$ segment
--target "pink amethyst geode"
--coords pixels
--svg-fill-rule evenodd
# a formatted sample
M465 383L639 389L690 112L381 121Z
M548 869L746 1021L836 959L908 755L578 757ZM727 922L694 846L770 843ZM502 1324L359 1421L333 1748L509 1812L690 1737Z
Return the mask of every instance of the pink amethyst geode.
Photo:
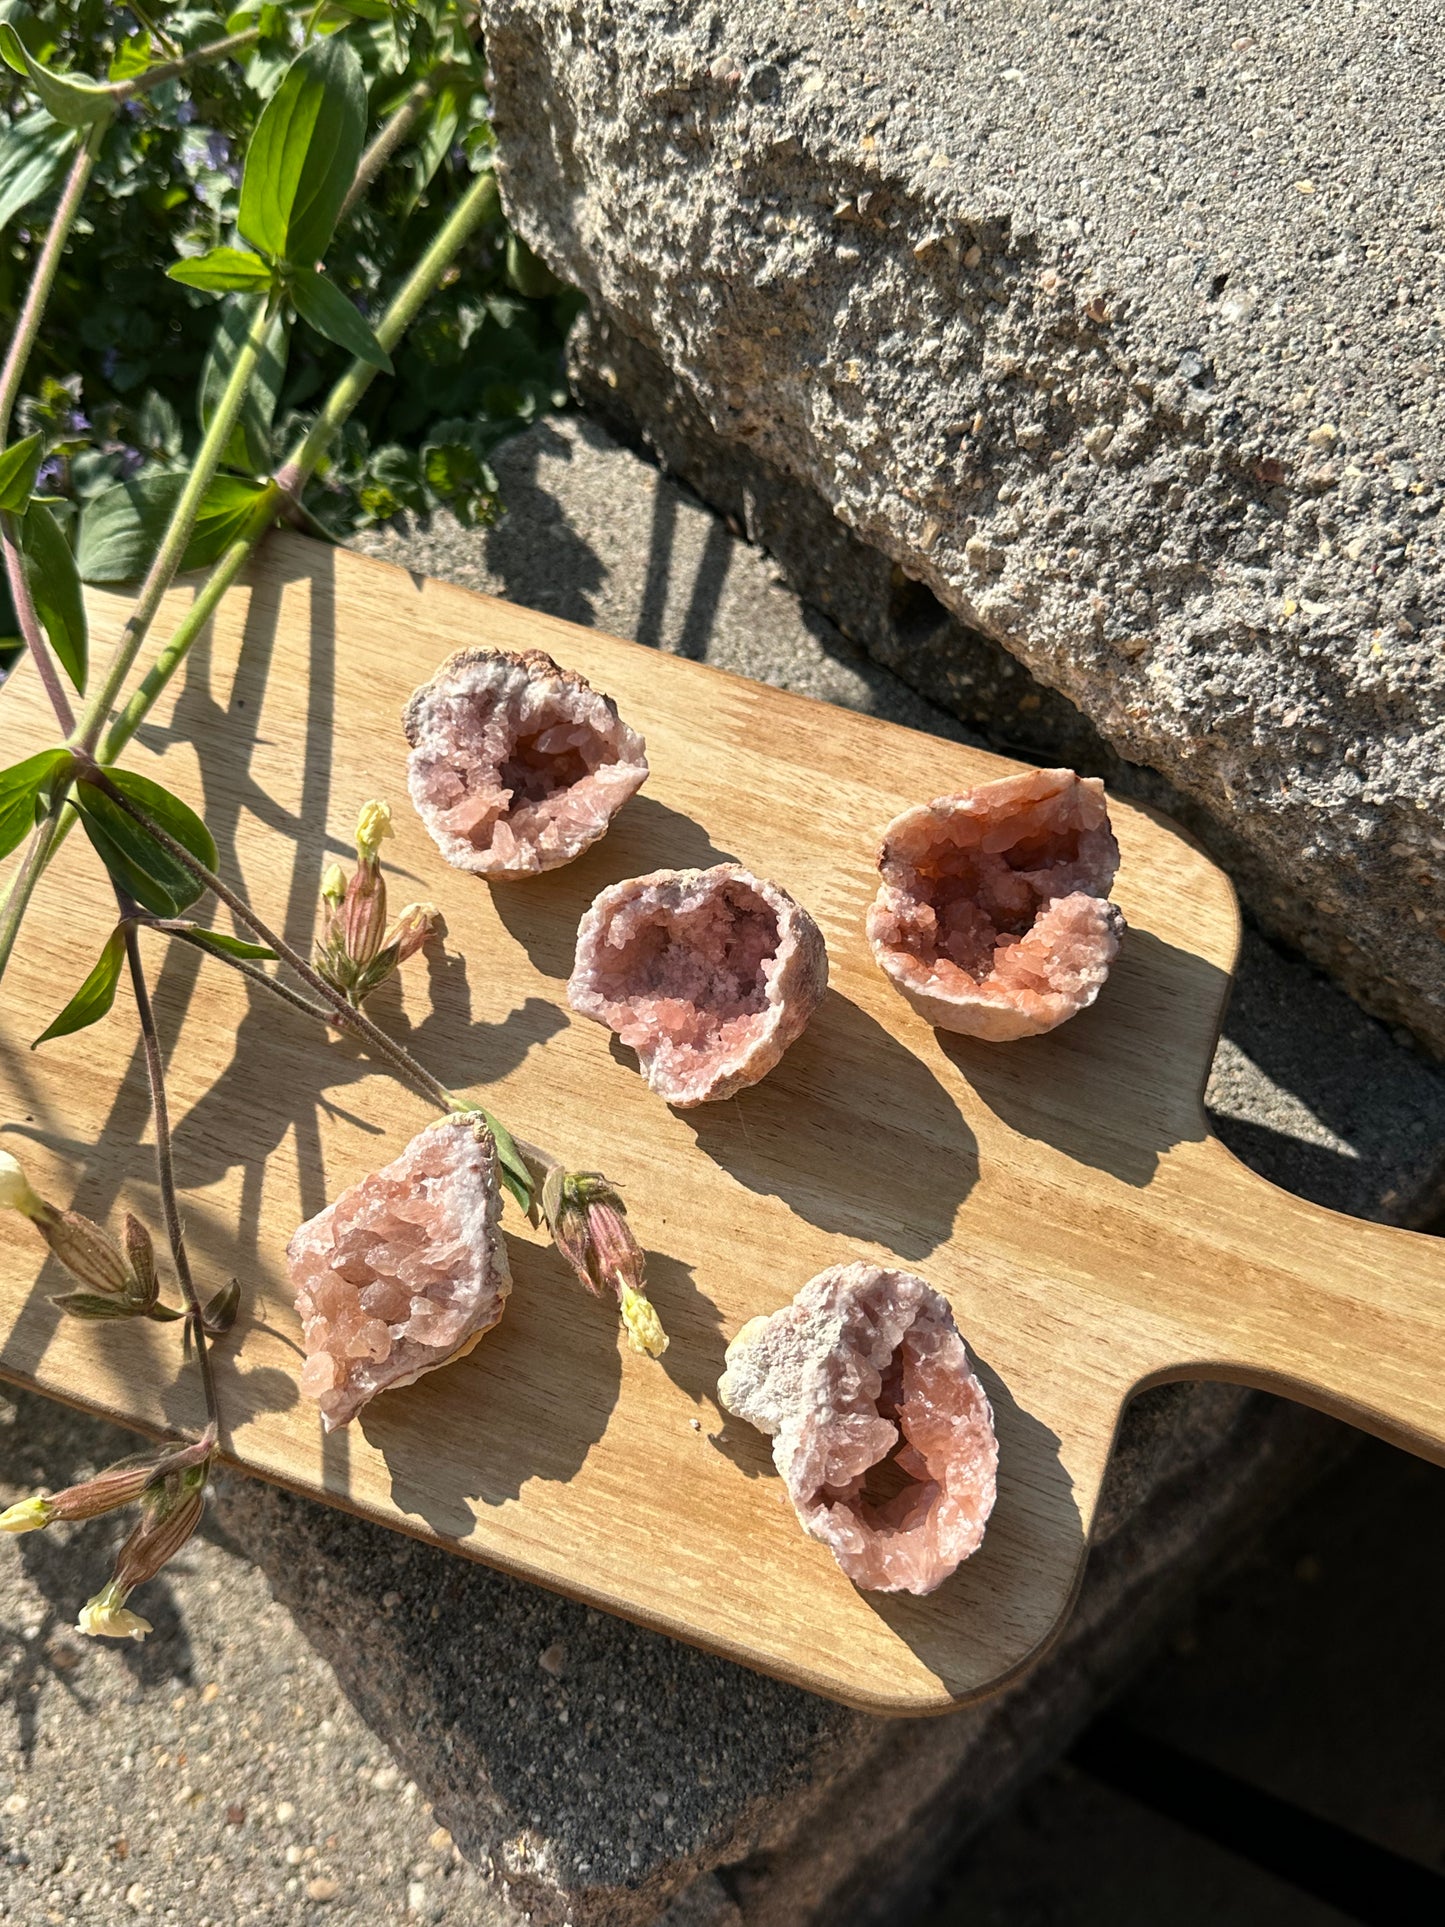
M773 1458L805 1531L828 1546L848 1578L861 1589L927 1594L937 1588L980 1544L995 1500L998 1451L989 1401L974 1374L947 1301L915 1273L856 1263L824 1270L801 1289L791 1304L747 1323L729 1345L718 1395L725 1409L773 1436Z
M635 1051L649 1087L679 1109L727 1098L764 1077L805 1029L828 985L826 947L816 923L787 892L733 864L703 870L661 871L617 884L599 894L580 924L568 999L577 1012L607 1026Z
M1039 770L991 782L904 812L887 827L879 858L883 886L868 914L867 933L876 961L911 1006L937 1027L997 1042L1047 1032L1093 1003L1117 954L1125 919L1107 898L1120 860L1100 781L1065 770Z
M500 1320L512 1283L499 1221L501 1202L495 1145L480 1117L460 1116L443 1119L416 1135L393 1163L363 1178L295 1232L286 1250L307 1354L300 1378L301 1389L318 1402L327 1432L348 1423L371 1398L462 1356Z
M560 668L546 653L473 650L455 654L409 700L402 719L411 750L408 765L409 792L421 819L449 863L493 880L517 879L552 870L573 860L604 834L613 816L649 775L643 739L620 719L615 704L577 672Z

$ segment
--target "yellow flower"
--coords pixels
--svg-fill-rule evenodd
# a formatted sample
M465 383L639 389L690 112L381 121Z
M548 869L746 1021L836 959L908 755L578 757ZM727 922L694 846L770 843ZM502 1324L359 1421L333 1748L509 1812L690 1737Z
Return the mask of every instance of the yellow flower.
M345 873L338 863L332 862L323 874L321 893L323 901L332 904L338 904L345 898L347 883Z
M373 800L363 806L358 819L356 837L358 857L362 863L375 863L381 842L394 834L389 807L385 802Z
M9 1507L0 1516L0 1532L17 1534L47 1527L56 1511L52 1500L40 1495L35 1495Z
M32 1219L45 1212L45 1202L33 1191L19 1162L10 1152L0 1151L0 1208L14 1209Z
M669 1341L656 1312L647 1296L625 1285L621 1292L621 1315L628 1332L631 1348L655 1358L660 1357L667 1348Z
M112 1581L83 1606L76 1629L83 1634L94 1637L132 1638L139 1641L153 1630L151 1623L124 1607L126 1594Z

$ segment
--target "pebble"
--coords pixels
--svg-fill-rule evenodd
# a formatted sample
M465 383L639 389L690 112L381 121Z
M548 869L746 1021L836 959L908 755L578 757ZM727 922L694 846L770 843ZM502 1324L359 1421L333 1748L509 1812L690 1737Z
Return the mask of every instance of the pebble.
M283 1825L288 1823L296 1816L296 1807L291 1801L281 1801L276 1806L274 1816L277 1822Z
M336 1898L340 1891L339 1883L333 1878L319 1876L307 1881L305 1891L308 1898L317 1902L328 1902Z
M564 1670L566 1658L566 1647L560 1642L553 1642L540 1653L537 1662L540 1669L554 1679L560 1678Z

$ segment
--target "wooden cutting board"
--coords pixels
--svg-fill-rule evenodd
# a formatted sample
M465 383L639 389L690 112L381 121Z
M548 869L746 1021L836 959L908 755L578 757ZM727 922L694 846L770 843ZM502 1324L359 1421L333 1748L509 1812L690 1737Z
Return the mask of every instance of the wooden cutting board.
M325 861L347 856L358 805L376 795L396 806L392 902L431 896L449 920L445 959L414 961L370 1007L454 1087L480 1093L520 1132L623 1185L672 1345L661 1364L626 1351L613 1313L580 1291L551 1249L508 1208L517 1285L503 1324L466 1359L378 1402L330 1439L295 1386L299 1344L282 1252L293 1227L429 1121L424 1102L215 963L146 939L167 1055L189 1234L203 1289L242 1279L245 1311L218 1355L228 1454L237 1466L863 1708L902 1715L944 1711L999 1687L1056 1634L1078 1586L1110 1446L1127 1398L1144 1384L1212 1376L1282 1391L1445 1462L1445 1247L1433 1239L1343 1218L1272 1189L1208 1136L1201 1098L1237 950L1237 907L1224 875L1172 824L1140 808L1112 805L1123 856L1116 894L1131 928L1099 1004L1051 1036L995 1047L937 1035L904 1005L872 963L862 934L880 828L902 807L1013 769L1003 759L726 675L288 535L274 537L129 755L205 812L227 873L304 949ZM824 1267L856 1258L902 1260L947 1294L995 1405L1002 1454L998 1504L982 1551L928 1599L861 1594L796 1524L762 1436L721 1414L713 1398L728 1338ZM725 1104L674 1115L601 1029L570 1015L563 996L578 918L604 884L658 867L706 864L728 856L787 887L814 913L829 943L833 987L809 1030L765 1083ZM540 646L587 673L646 735L653 775L599 846L561 873L495 890L445 866L406 802L401 703L459 645ZM21 1153L43 1193L104 1218L130 1206L159 1232L145 1085L127 987L106 1023L30 1054L29 1044L87 972L113 914L99 867L76 835L45 879L0 998L0 1144ZM0 1213L0 1375L151 1433L202 1422L174 1327L77 1325L46 1302L62 1281L24 1221ZM13 761L53 737L35 679L23 670L0 698L0 758ZM91 595L97 650L119 629L124 599Z

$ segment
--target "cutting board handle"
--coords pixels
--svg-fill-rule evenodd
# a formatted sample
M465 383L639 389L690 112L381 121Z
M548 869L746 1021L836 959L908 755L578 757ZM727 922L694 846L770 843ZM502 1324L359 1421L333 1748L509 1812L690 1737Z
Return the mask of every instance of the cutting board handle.
M1445 1464L1445 1239L1344 1216L1284 1193L1246 1168L1212 1137L1200 1148L1209 1185L1208 1207L1214 1284L1207 1304L1196 1297L1195 1355L1187 1365L1150 1374L1150 1383L1187 1378L1223 1378L1295 1398L1433 1461Z

